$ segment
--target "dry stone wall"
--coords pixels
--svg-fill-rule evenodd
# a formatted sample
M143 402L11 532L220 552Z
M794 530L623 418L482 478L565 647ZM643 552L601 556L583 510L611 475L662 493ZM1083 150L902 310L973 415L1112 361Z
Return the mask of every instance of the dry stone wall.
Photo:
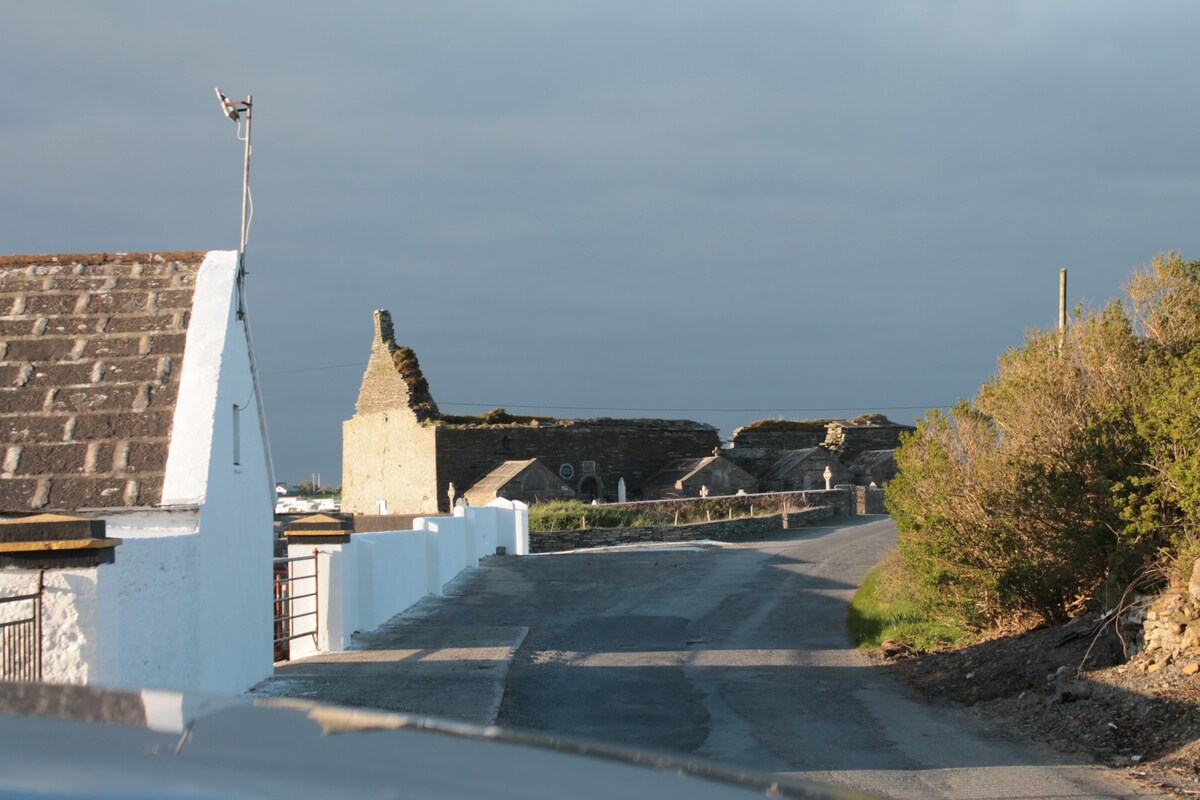
M734 541L753 539L777 532L785 526L781 513L758 517L671 526L656 526L617 528L597 528L580 530L530 533L530 549L532 553L553 552L586 548L653 542L678 542L698 540ZM786 527L790 528L808 525L837 516L836 509L831 506L821 506L789 512Z

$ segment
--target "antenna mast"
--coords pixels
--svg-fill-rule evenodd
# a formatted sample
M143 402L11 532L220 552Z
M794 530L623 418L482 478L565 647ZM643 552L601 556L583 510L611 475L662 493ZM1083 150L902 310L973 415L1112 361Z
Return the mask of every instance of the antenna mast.
M253 104L252 95L248 95L244 101L232 101L221 92L219 88L214 88L225 117L238 124L238 140L245 142L244 153L240 239L237 284L238 307L237 316L239 320L245 318L244 289L244 280L247 273L245 266L245 254L250 223L253 213L253 204L249 187L249 172L251 145L252 108ZM245 114L245 137L241 135L241 114Z

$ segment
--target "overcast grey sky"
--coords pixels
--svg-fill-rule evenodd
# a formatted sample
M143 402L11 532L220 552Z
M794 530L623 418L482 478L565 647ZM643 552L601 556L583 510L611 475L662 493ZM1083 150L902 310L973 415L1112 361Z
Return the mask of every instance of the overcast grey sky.
M1199 73L1193 56L1200 6L1185 2L671 2L103 3L8 0L0 27L1 251L8 254L236 248L242 150L211 89L255 99L252 183L255 213L248 253L250 305L278 479L339 481L341 421L352 415L362 367L368 353L375 307L393 311L398 341L415 349L443 411L468 414L496 406L567 416L667 416L708 420L725 431L762 416L815 417L878 408L903 421L972 393L1028 327L1054 323L1059 267L1071 268L1070 300L1100 303L1116 295L1131 270L1170 248L1196 258L1200 204Z

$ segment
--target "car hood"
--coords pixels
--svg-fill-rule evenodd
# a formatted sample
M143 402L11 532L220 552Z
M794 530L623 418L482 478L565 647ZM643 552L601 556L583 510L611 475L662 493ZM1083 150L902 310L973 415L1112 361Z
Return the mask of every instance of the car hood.
M843 790L778 778L679 757L509 729L476 726L425 717L332 706L286 698L223 697L155 690L125 690L41 684L0 683L0 795L15 793L39 797L285 797L291 800L337 797L477 799L656 797L695 800L770 797L849 799L867 796Z

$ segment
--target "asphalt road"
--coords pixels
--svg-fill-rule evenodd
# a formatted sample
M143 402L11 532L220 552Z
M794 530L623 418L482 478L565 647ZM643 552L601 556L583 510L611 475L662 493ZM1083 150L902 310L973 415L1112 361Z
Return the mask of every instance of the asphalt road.
M357 641L357 651L311 658L284 666L260 691L508 726L690 755L759 770L903 798L1084 798L1147 797L1118 776L1044 751L999 741L967 713L930 708L907 699L901 689L850 646L844 627L848 600L869 570L896 541L891 520L874 516L835 526L786 531L768 542L612 549L490 560L455 583L451 596L429 601Z

